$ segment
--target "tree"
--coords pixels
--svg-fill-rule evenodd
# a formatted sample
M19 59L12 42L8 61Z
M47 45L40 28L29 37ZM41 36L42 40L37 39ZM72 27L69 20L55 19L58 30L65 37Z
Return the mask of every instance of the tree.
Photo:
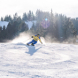
M1 17L1 21L3 21L3 17Z
M52 10L51 11L50 16L49 20L50 18L50 25L47 29L48 31L47 35L48 33L51 37L55 37L55 33L54 35L55 31L54 20L54 16Z
M28 27L25 22L22 22L19 26L19 31L22 32L23 32L28 30Z
M73 34L72 33L74 26L72 22L69 18L66 18L66 19L63 26L64 34L64 36L67 40L68 37L72 37Z
M2 41L2 27L0 25L0 41Z
M9 17L9 21L7 22L11 22L12 21L12 17L9 15L8 19Z
M27 19L27 15L28 14L24 13L23 14L22 20L25 21L27 21L28 17Z
M0 33L2 31L2 27L0 25Z
M6 15L4 19L4 21L9 21L8 15Z
M31 11L29 11L28 15L28 19L30 22L31 18Z
M15 15L13 17L13 21L16 21L18 17L18 14L16 12Z
M4 21L12 22L10 21L12 21L12 17L9 15L10 16L6 15L4 19Z

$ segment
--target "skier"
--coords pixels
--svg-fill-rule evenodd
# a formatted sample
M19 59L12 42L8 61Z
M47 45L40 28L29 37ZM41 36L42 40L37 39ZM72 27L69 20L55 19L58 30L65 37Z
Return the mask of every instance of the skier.
M34 39L28 43L27 44L27 45L32 44L30 45L34 46L34 44L36 44L38 40L42 43L41 39L40 38L39 34L36 35L31 37Z

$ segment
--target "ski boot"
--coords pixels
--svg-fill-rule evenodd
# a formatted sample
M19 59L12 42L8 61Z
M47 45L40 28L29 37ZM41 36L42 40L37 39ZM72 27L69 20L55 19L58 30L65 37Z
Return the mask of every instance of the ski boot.
M28 42L27 45L29 46Z
M35 46L33 45L35 44L31 43L32 46Z

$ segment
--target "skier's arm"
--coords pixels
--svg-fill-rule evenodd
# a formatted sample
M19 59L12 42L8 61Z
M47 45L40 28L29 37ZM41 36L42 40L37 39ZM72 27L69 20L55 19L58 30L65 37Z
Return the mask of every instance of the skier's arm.
M33 39L35 36L32 36Z
M42 43L41 39L38 40Z

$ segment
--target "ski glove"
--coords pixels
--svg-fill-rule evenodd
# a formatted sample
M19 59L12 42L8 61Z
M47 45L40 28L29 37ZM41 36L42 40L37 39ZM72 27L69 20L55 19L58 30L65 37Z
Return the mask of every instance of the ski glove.
M33 39L33 36L32 37Z

